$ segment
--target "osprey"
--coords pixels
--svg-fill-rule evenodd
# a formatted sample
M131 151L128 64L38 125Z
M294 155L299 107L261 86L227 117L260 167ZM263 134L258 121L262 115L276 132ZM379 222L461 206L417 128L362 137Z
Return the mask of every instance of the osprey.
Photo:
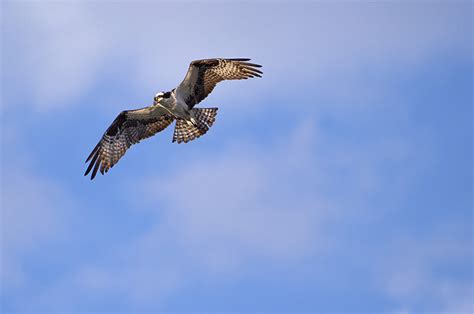
M207 97L218 83L224 80L236 80L260 77L262 73L259 69L261 65L249 63L250 59L241 58L237 59L215 59L197 60L192 62L184 79L176 88L168 92L161 92L156 94L152 105L139 109L122 111L107 129L99 142L92 151L85 162L90 162L84 175L88 176L92 169L91 180L95 178L98 170L103 174L115 165L131 145L138 143L143 139L150 137L163 130L176 120L175 128L172 141L178 143L191 141L205 134L214 123L218 108L193 108L200 102Z

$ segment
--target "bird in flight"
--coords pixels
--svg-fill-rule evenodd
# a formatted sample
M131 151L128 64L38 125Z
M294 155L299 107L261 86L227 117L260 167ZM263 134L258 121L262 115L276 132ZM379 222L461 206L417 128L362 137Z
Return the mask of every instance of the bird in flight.
M176 120L172 142L182 143L191 141L205 134L214 123L218 108L195 108L195 106L208 96L219 82L226 80L238 80L259 77L263 74L259 69L261 65L249 63L250 59L245 58L231 59L219 59L196 60L191 63L184 79L175 89L167 92L161 92L156 94L152 105L139 109L122 111L107 129L98 143L87 158L86 163L90 162L84 175L86 176L92 171L91 180L95 178L98 171L104 174L117 163L131 145L138 143L143 139L150 137L163 130Z

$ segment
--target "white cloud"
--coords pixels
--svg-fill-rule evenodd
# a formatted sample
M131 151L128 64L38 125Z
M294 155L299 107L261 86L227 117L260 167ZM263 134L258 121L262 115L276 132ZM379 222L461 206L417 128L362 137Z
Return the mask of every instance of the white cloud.
M368 203L384 182L382 170L412 158L420 150L414 150L416 138L404 141L398 138L385 137L378 142L350 144L335 141L327 134L323 134L315 120L297 121L295 130L288 125L263 148L249 141L235 142L206 154L190 150L190 154L179 157L167 166L172 168L156 177L145 181L142 186L125 185L120 192L128 195L126 207L147 212L150 218L150 227L137 237L131 237L121 243L111 243L110 249L100 257L79 261L59 279L51 282L27 304L17 306L25 310L70 310L80 308L88 311L101 309L102 299L119 299L128 308L136 310L157 310L195 281L226 282L251 272L255 265L268 264L275 268L295 270L316 255L326 256L346 243L338 234L342 225L372 216L374 208ZM64 204L63 193L52 184L30 175L13 177L12 185L2 192L8 199L12 226L36 215L35 208L45 208L41 221L53 228L44 229L36 225L39 219L26 220L24 229L9 229L9 243L25 243L29 239L48 239L59 234L66 220L58 214L57 204ZM405 273L401 276L384 269L389 286L382 286L396 300L410 299L410 294L427 285L425 273ZM10 286L15 282L20 287L28 284L28 278L18 269L14 270L15 261L10 258L7 262ZM412 169L398 173L399 177L409 182ZM21 199L22 187L26 187L28 192L26 200ZM424 151L420 159L426 164L428 152ZM463 298L449 307L462 306ZM407 185L392 178L391 184ZM411 281L399 280L411 277ZM411 269L410 265L401 269ZM402 309L411 307L409 303Z
M101 35L97 20L93 20L81 4L77 3L38 3L26 2L12 6L8 5L3 9L8 9L6 33L6 49L13 49L10 61L14 66L10 69L16 73L9 73L23 89L21 101L26 101L42 111L53 110L70 104L72 100L84 94L97 83L97 78L101 65L106 59L111 50L107 46L107 38Z
M196 152L180 157L167 166L173 169L147 181L141 186L123 186L120 192L129 196L128 208L145 208L150 215L150 228L137 238L132 237L122 243L111 243L111 247L103 257L85 261L79 261L58 280L53 281L27 305L18 304L19 308L26 310L70 310L80 306L85 310L98 310L99 296L112 299L118 298L132 309L155 310L194 281L226 282L252 271L254 264L270 264L273 268L296 269L315 255L328 253L335 240L332 229L337 230L339 218L342 224L352 217L361 215L360 208L367 205L367 197L374 193L381 180L379 170L388 163L406 159L411 143L400 143L390 138L384 138L382 142L351 146L335 142L320 130L315 121L308 120L281 127L280 133L261 148L250 139L244 142L240 140L206 154ZM59 215L57 204L64 204L63 193L54 184L30 175L24 178L14 179L7 193L10 210L12 226L22 221L23 216L34 217L36 208L45 208L44 217L30 221L31 226L17 234L11 229L10 243L21 243L23 238L40 240L44 236L45 241L61 233L61 227L67 220ZM28 284L28 278L11 267L8 271L20 287ZM337 181L338 196L327 193ZM23 186L28 187L26 201L20 198ZM40 221L52 227L43 230L34 224ZM358 197L347 197L348 193L353 193ZM15 265L15 261L10 260L8 265ZM19 142L10 137L10 143Z
M308 122L289 137L283 136L275 148L265 152L250 145L234 145L215 156L207 156L184 165L180 165L170 177L160 177L147 184L148 195L153 195L153 203L159 203L166 209L166 213L161 219L166 221L166 225L172 227L177 239L196 260L210 270L238 267L250 259L292 260L297 261L314 253L318 246L320 227L332 209L323 196L308 187L295 188L304 162L312 158L313 133L309 132L312 123Z
M348 3L344 4L308 3L298 5L261 3L252 5L252 11L241 5L182 3L178 4L144 3L133 5L126 3L23 3L5 5L9 15L7 29L16 33L5 38L14 43L11 60L18 84L29 93L28 101L40 110L48 110L69 105L112 74L106 72L107 67L119 68L128 88L152 95L157 91L173 88L183 78L189 61L198 58L221 56L235 57L248 56L265 66L265 79L258 83L246 84L246 93L240 93L241 88L221 87L219 94L213 95L215 101L220 104L222 95L231 95L234 100L233 105L241 111L248 102L246 96L272 93L277 85L286 91L313 86L321 92L333 95L367 93L359 88L344 92L344 80L355 75L355 82L360 81L360 72L372 67L382 72L392 70L400 65L417 63L436 51L461 50L468 54L469 42L459 27L462 23L464 6L458 5L414 3ZM145 95L136 102L146 102L151 98ZM207 19L198 12L206 12ZM456 18L460 23L451 23ZM335 85L332 80L342 82ZM286 77L293 77L290 83Z
M130 208L143 208L143 196L149 197L145 200L147 211L151 214L152 224L140 237L121 243L115 243L109 254L100 261L85 262L46 289L28 305L20 308L27 310L42 308L58 310L71 310L84 299L91 300L84 310L94 310L100 302L94 299L99 295L104 298L118 297L131 308L143 310L156 310L171 297L195 280L204 280L212 282L224 282L250 270L255 263L269 263L274 267L291 268L298 265L325 247L324 224L334 211L333 205L317 192L306 187L298 188L299 176L304 167L301 163L311 159L311 148L313 141L312 122L308 122L289 136L282 137L279 144L268 152L246 144L232 145L216 155L200 159L176 168L176 172L162 178L149 180L139 187L123 186L138 198L131 201ZM75 294L63 293L72 289ZM292 148L291 154L286 152L287 148Z
M359 201L366 205L367 199L348 202L344 200L348 193L342 188L337 198L328 192L328 185L346 179L346 184L357 188L354 193L369 197L376 189L381 165L374 161L382 156L390 160L394 150L384 145L369 149L370 153L353 152L350 159L344 157L351 148L331 145L321 133L314 121L308 120L288 134L284 132L264 149L245 142L232 143L221 150L197 157L191 153L167 165L175 170L146 181L141 186L131 185L122 187L128 196L128 207L150 214L150 228L140 236L124 243L115 243L104 260L84 263L45 291L33 304L44 304L45 308L67 309L83 299L93 300L99 289L109 297L119 297L129 308L144 310L157 310L192 282L202 281L219 283L244 276L257 265L266 264L283 271L297 268L315 256L326 254L339 245L335 231L352 217L361 215ZM347 180L348 168L360 170L349 175L354 177L352 182ZM70 287L78 294L61 296ZM93 310L98 303L91 301L86 310ZM372 184L364 185L368 174ZM335 173L343 173L334 180ZM51 304L52 299L62 301Z

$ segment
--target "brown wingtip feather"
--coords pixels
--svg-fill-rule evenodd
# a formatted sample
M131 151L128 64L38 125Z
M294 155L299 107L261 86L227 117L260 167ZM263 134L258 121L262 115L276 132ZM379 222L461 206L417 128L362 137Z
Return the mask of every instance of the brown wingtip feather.
M251 63L246 62L242 62L240 63L246 66L255 67L261 68L262 66L262 65Z
M245 69L254 73L264 74L263 73L263 72L257 69L251 68L245 68Z
M98 151L93 157L93 158L90 163L84 175L85 176L87 176L92 169L93 165L95 164L97 159L99 155Z
M85 162L86 163L91 159L94 154L98 149L100 145L100 141L95 147L87 158Z
M261 65L252 63L244 62L239 62L239 63L242 67L242 71L249 77L257 77L261 78L263 73L261 70L257 69L262 67Z
M236 61L243 65L247 67L254 67L261 68L262 66L263 65L247 62L248 61L252 60L249 58L232 58L228 59L225 59L223 60ZM258 71L256 68L252 70ZM259 71L261 74L262 72Z
M100 160L96 162L94 168L92 172L91 179L92 180L94 179L96 175L98 170L101 163Z
M239 61L249 61L252 59L248 58L228 58L230 59L226 59L224 60Z

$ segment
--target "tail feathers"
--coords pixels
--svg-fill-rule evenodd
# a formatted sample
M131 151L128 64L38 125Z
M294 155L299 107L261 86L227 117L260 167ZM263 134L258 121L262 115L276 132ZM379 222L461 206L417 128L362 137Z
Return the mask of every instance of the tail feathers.
M197 121L197 126L200 130L204 130L204 135L213 124L215 122L218 108L194 108L193 111L195 117Z
M185 119L178 119L176 122L175 130L174 131L173 138L172 142L177 142L179 143L184 142L186 143L195 139L199 137L203 134L201 130L199 130L196 126L188 124Z
M194 108L193 112L195 119L195 124L188 123L186 120L180 119L177 120L173 137L173 142L177 142L179 143L184 142L186 143L195 139L205 134L214 123L215 121L218 108Z

